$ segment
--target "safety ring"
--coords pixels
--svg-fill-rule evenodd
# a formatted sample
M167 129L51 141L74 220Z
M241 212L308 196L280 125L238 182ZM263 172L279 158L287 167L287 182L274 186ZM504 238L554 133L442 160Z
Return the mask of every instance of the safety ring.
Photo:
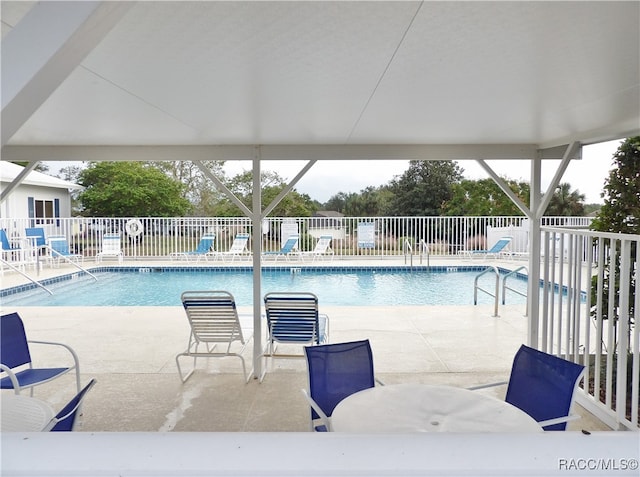
M143 233L144 229L142 222L138 219L129 219L125 225L125 229L128 235L132 237L137 237Z

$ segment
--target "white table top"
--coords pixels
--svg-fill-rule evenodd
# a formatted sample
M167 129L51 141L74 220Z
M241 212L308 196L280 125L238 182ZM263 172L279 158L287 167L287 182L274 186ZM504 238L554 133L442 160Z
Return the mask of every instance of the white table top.
M13 394L3 393L1 397L1 411L0 428L2 432L12 431L29 432L37 432L41 431L54 415L53 409L45 402L41 400L27 396Z
M331 420L334 431L371 433L388 432L543 432L542 428L526 413L504 401L473 391L455 387L419 384L400 384L396 385L379 386L361 391L346 398L337 405L333 412Z

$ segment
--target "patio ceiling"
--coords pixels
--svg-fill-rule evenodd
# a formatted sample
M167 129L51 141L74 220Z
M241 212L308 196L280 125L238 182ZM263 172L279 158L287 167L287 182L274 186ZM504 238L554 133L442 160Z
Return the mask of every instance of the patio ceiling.
M504 159L533 158L536 149L550 149L549 157L562 157L566 144L576 141L582 145L640 134L640 2L157 2L121 3L117 2L2 2L2 160L253 159L258 145L261 159Z

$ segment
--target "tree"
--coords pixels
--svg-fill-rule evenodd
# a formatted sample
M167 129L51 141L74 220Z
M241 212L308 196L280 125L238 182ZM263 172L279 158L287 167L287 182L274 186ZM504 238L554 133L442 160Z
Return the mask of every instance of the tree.
M294 188L278 204L271 215L285 217L309 217L318 209L318 203L314 201L306 194L300 194ZM245 171L236 175L229 180L227 186L248 208L252 209L253 191L253 171ZM275 172L264 170L261 174L261 187L262 209L272 202L286 186L285 181ZM215 216L235 216L242 215L239 209L230 199L223 197L215 208Z
M122 217L132 216L137 217L160 217L183 216L190 208L190 202L184 197L184 186L179 182L170 178L163 172L153 165L140 162L91 162L80 174L79 178L80 184L86 188L80 193L79 198L83 208L82 215L87 216Z
M501 189L492 178L476 180L463 180L459 183L452 185L452 198L443 204L443 214L449 216L513 216L522 215L521 211ZM529 200L530 190L528 183L503 178L512 191L526 204Z
M561 216L570 217L585 216L585 208L584 204L585 196L584 194L580 194L578 190L571 191L571 185L568 183L560 183L557 187L544 214L546 216Z
M452 161L421 161L411 160L407 170L400 176L393 179L390 183L389 189L393 196L390 200L388 211L389 215L398 216L437 216L441 214L442 206L453 197L453 185L462 179L462 168L456 163Z
M613 162L614 166L605 182L603 193L604 203L591 225L591 229L596 231L629 234L640 234L640 136L629 138L622 143L614 155ZM599 276L602 281L603 287L602 301L603 305L601 311L604 319L609 319L609 309L614 310L611 318L617 319L619 315L620 283L620 260L618 256L616 263L610 263L609 255L605 254L606 265L598 270L599 275L593 276L591 292L594 304L597 297L597 281ZM630 269L629 310L630 321L633 322L635 307L635 293L636 247L632 246L626 259L631 261ZM609 306L609 290L614 287L614 297L615 303L613 307ZM615 272L615 282L611 283L611 269ZM597 310L593 309L592 314Z
M214 212L219 202L223 200L225 196L222 192L218 190L212 182L193 161L162 161L154 164L166 174L173 179L185 185L185 196L191 202L192 206L190 213L195 216L201 216L216 215ZM202 161L204 167L226 184L228 180L223 169L224 165L224 161Z

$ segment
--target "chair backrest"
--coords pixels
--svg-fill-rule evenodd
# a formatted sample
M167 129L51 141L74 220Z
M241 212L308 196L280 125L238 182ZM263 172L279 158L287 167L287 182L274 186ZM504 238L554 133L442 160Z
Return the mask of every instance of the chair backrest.
M511 404L521 409L538 421L557 418L570 415L574 393L585 367L566 360L523 345L515 355L505 400ZM562 430L566 429L566 422L546 427L545 430Z
M236 340L245 343L234 298L232 294L226 291L218 290L211 291L186 291L182 293L181 298L191 329L194 339L200 342L221 342L230 343Z
M49 236L48 240L50 248L56 252L60 255L66 256L70 254L68 241L65 236L61 235L55 235L53 236Z
M38 247L42 247L46 245L45 233L43 228L35 228L25 228L25 233L27 237L35 237L36 239L34 246Z
M310 396L329 417L338 403L348 396L364 389L374 387L375 383L372 351L368 340L311 346L304 347L308 368ZM316 412L311 408L312 419L320 418Z
M12 249L11 245L6 234L6 232L4 229L0 229L0 240L2 247L2 249L7 251Z
M511 239L512 238L506 237L504 237L500 239L486 252L491 253L496 253L501 251L510 243Z
M264 295L265 311L270 335L273 340L278 342L301 343L320 343L318 312L318 299L315 294L304 292L274 292Z
M332 236L321 236L315 246L314 252L318 253L322 253L326 252L330 245L332 238Z
M299 236L300 235L296 234L288 237L286 241L282 247L280 253L284 254L288 254L289 253L296 247L298 242Z
M104 234L102 244L102 252L105 254L116 253L120 253L121 249L120 234L118 233L107 233L109 234Z
M201 254L205 254L211 250L214 245L215 241L215 234L207 234L203 235L194 253Z
M76 423L77 417L80 412L82 402L86 394L96 383L96 379L92 379L72 400L68 402L65 406L43 430L52 432L73 431Z
M0 316L0 362L9 368L15 368L30 363L31 359L26 334L23 323L18 313L13 313Z
M247 247L248 240L249 238L249 234L237 234L229 250L231 252L243 252Z

